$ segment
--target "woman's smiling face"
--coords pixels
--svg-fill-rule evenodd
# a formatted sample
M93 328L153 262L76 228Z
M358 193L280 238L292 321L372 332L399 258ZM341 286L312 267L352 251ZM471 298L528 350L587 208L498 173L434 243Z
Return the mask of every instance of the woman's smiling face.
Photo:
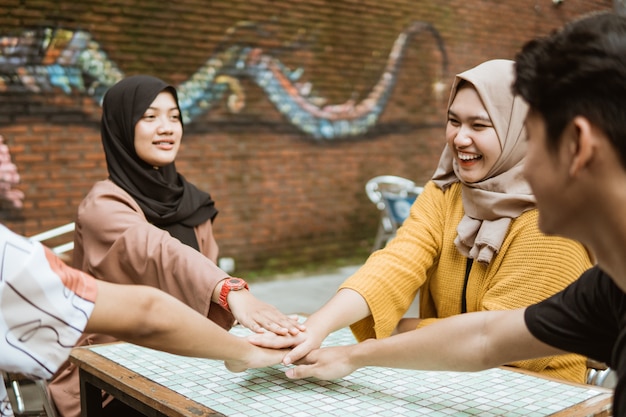
M135 126L135 131L134 144L137 155L144 161L154 167L162 167L175 161L181 142L183 129L180 117L180 113L175 100L171 93L163 90L155 99L146 110Z
M446 126L446 140L449 147L454 152L454 157L458 165L458 175L463 182L470 183L483 181L502 153L501 145L490 117L474 87L468 83L464 83L458 90L448 112L448 120Z

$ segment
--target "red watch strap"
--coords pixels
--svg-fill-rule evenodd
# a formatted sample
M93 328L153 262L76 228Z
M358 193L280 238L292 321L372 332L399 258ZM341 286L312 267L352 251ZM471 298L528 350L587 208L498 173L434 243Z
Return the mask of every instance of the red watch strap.
M240 278L232 277L228 277L224 282L221 289L219 297L219 304L226 310L230 312L230 309L227 300L228 294L233 290L237 291L243 289L250 289L246 281Z

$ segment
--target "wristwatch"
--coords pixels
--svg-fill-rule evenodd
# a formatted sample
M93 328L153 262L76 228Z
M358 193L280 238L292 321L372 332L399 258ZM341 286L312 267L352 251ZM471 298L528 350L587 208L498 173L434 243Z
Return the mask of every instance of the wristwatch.
M227 301L227 297L230 291L238 291L244 289L250 289L246 281L240 278L232 277L228 277L224 282L220 292L219 299L219 304L226 310L230 312L230 309Z

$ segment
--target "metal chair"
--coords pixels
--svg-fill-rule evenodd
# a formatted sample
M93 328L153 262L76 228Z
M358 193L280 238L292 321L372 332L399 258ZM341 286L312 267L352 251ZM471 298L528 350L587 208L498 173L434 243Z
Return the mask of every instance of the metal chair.
M372 251L378 250L386 245L395 235L397 230L408 216L410 212L410 208L417 197L423 191L423 187L416 186L414 182L408 179L401 177L389 175L385 175L372 178L366 184L365 189L369 198L376 206L380 211L381 216L377 233Z
M31 380L20 374L4 372L1 373L16 417L23 416L41 416L56 417L56 410L50 397L47 387L47 381L43 380ZM32 239L42 242L48 241L56 244L50 249L56 254L62 257L72 250L74 246L73 239L73 232L76 224L72 222L35 235L31 236ZM66 242L58 244L62 240L70 240Z
M28 416L47 417L57 417L56 410L50 397L47 388L47 382L44 380L34 380L28 379L20 374L1 372L14 413L16 417Z
M592 385L613 389L615 388L617 381L617 376L614 370L613 370L605 364L589 358L588 357L587 362L588 374L586 383Z

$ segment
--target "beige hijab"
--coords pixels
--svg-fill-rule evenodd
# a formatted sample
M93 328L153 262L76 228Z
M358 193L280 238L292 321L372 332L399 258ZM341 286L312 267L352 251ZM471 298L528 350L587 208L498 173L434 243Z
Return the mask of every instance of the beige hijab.
M524 121L528 109L526 103L518 96L513 96L511 86L514 80L514 62L509 60L490 60L456 76L451 91L448 107L453 103L461 79L471 83L478 93L492 121L502 149L502 154L483 180L473 183L466 183L458 177L458 166L452 150L446 145L432 179L443 191L458 180L462 183L462 199L465 213L457 228L458 235L454 242L461 254L483 263L489 263L498 252L505 238L512 219L535 207L535 200L529 185L522 176L522 172L526 148Z

